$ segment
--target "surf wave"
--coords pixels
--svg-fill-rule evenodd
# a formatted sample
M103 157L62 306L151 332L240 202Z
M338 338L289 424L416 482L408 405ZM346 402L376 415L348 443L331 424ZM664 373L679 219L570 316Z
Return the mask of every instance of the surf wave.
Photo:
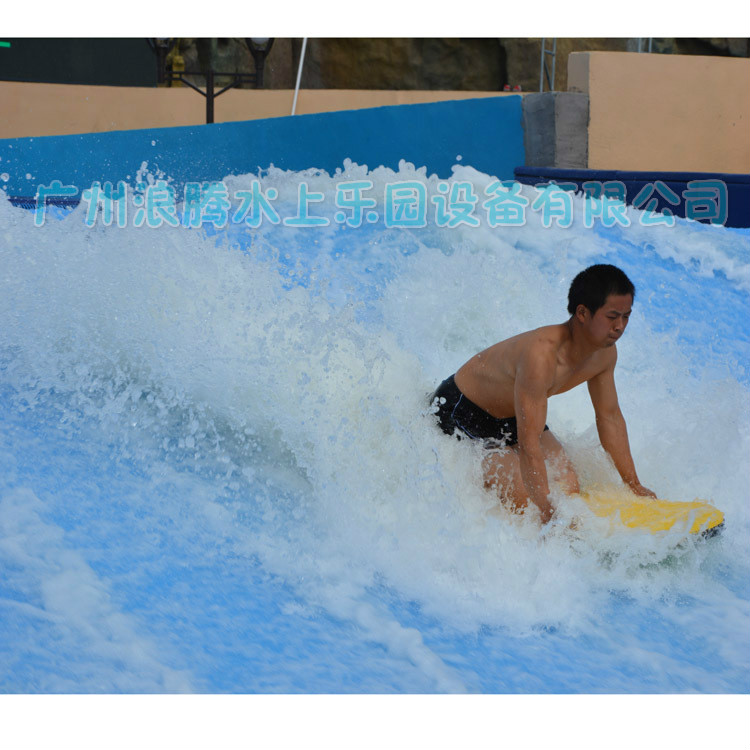
M629 207L630 228L543 227L539 213L529 212L524 226L385 228L381 222L350 227L336 222L335 187L343 180L371 180L379 213L386 184L419 181L429 198L440 195L439 180L403 162L397 172L348 164L340 174L270 170L259 182L279 192L278 205L293 213L300 181L326 197L314 209L332 222L323 228L293 228L282 223L205 229L84 226L85 206L33 227L31 214L0 201L3 271L0 304L0 359L6 462L16 467L5 475L0 509L8 524L0 548L3 563L18 572L0 594L5 623L20 622L19 606L54 613L17 629L8 646L26 653L4 689L52 689L54 674L35 684L29 642L64 663L72 657L55 643L59 629L73 627L75 603L87 601L100 615L86 650L101 683L119 691L146 689L140 681L119 677L100 645L112 617L123 617L123 633L150 632L170 647L166 663L149 662L155 676L147 689L334 690L352 650L361 651L358 671L345 685L352 690L536 690L540 671L552 672L548 685L570 685L568 663L549 664L549 648L574 661L578 640L635 636L617 619L625 608L660 667L624 678L610 644L596 641L593 673L580 681L591 689L746 689L747 560L748 508L748 339L745 322L750 284L750 238L680 220L671 228L644 228ZM675 546L673 539L557 534L540 544L535 524L499 512L481 485L477 452L442 436L432 424L425 396L477 350L524 329L565 319L567 287L578 269L598 261L617 263L631 276L638 290L631 324L619 347L618 388L640 477L661 496L675 499L712 498L727 516L727 530L718 543ZM551 400L548 422L569 451L585 482L614 481L615 473L598 445L588 398L580 389ZM282 612L287 640L290 621L301 628L288 647L308 668L278 675L281 641L260 624ZM70 611L38 598L55 559L68 558ZM490 659L472 638L511 639L527 661L519 667L505 651ZM703 639L689 657L661 637L668 626ZM49 533L47 546L18 547L21 518ZM453 176L482 193L492 178L459 166ZM250 675L222 669L238 654L259 666ZM257 174L225 178L232 191L249 189ZM107 597L114 599L122 615L108 614ZM196 669L185 670L187 654L198 655ZM720 613L701 626L696 613ZM215 611L218 625L205 623L205 610ZM648 624L655 607L664 627ZM325 660L310 655L325 642Z

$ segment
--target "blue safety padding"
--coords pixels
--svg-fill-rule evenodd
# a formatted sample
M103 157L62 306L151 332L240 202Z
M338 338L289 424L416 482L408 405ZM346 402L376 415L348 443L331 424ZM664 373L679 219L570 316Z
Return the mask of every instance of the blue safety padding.
M521 96L502 96L433 103L402 105L209 125L0 140L0 171L8 178L1 186L10 197L34 197L39 184L49 185L53 179L82 190L98 182L123 180L132 185L144 160L152 174L159 171L172 178L179 194L186 182L220 180L228 175L255 173L270 166L297 171L315 167L332 174L348 159L373 169L382 165L396 170L402 159L443 178L450 177L453 164L470 165L499 179L513 179L513 166L524 161Z

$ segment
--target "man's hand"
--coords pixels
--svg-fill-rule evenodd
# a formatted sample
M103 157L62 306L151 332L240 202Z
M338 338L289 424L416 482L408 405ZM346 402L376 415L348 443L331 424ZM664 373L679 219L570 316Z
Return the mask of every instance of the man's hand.
M629 485L630 489L635 495L643 497L650 497L656 499L657 495L652 491L639 483L634 483Z
M554 508L551 504L547 503L546 507L541 507L539 508L542 525L547 525L552 518L554 514Z

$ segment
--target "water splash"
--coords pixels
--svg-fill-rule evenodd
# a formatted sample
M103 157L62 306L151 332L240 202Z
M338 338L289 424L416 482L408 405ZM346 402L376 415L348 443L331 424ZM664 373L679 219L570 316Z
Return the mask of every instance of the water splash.
M748 238L686 222L656 232L640 227L634 209L629 229L544 228L532 212L523 227L385 229L381 224L303 229L269 225L211 230L84 227L82 207L34 229L30 214L0 201L3 271L0 304L0 360L3 431L0 557L12 574L0 588L7 691L68 690L75 673L83 690L179 690L311 692L554 691L733 691L747 689L748 446ZM540 544L534 523L499 512L481 486L477 451L436 432L424 396L475 352L520 330L564 319L567 286L581 267L602 260L622 266L638 287L633 319L619 348L618 389L643 483L672 499L713 498L727 517L727 532L716 543L676 545L675 539L559 534ZM590 402L582 388L551 400L548 422L569 451L585 482L614 481L614 472L598 445ZM348 165L340 176L272 170L261 181L279 191L280 204L293 205L301 178L327 199L315 208L333 217L335 184L342 179L372 179L377 195L388 181L421 180L432 197L438 181L402 162L399 172ZM481 192L491 179L466 166L455 172ZM232 190L249 187L251 175L225 179ZM45 546L21 544L32 533L40 532ZM632 659L614 649L628 643ZM590 666L577 671L583 652Z

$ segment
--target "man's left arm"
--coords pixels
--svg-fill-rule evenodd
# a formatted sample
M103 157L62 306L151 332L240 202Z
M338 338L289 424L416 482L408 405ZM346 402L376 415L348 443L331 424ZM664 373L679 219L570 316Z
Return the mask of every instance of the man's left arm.
M638 478L630 450L626 423L619 406L614 378L614 368L616 361L616 351L614 349L611 363L600 373L588 381L589 392L596 416L596 423L601 445L612 459L622 479L636 495L656 497L655 493L641 484Z

